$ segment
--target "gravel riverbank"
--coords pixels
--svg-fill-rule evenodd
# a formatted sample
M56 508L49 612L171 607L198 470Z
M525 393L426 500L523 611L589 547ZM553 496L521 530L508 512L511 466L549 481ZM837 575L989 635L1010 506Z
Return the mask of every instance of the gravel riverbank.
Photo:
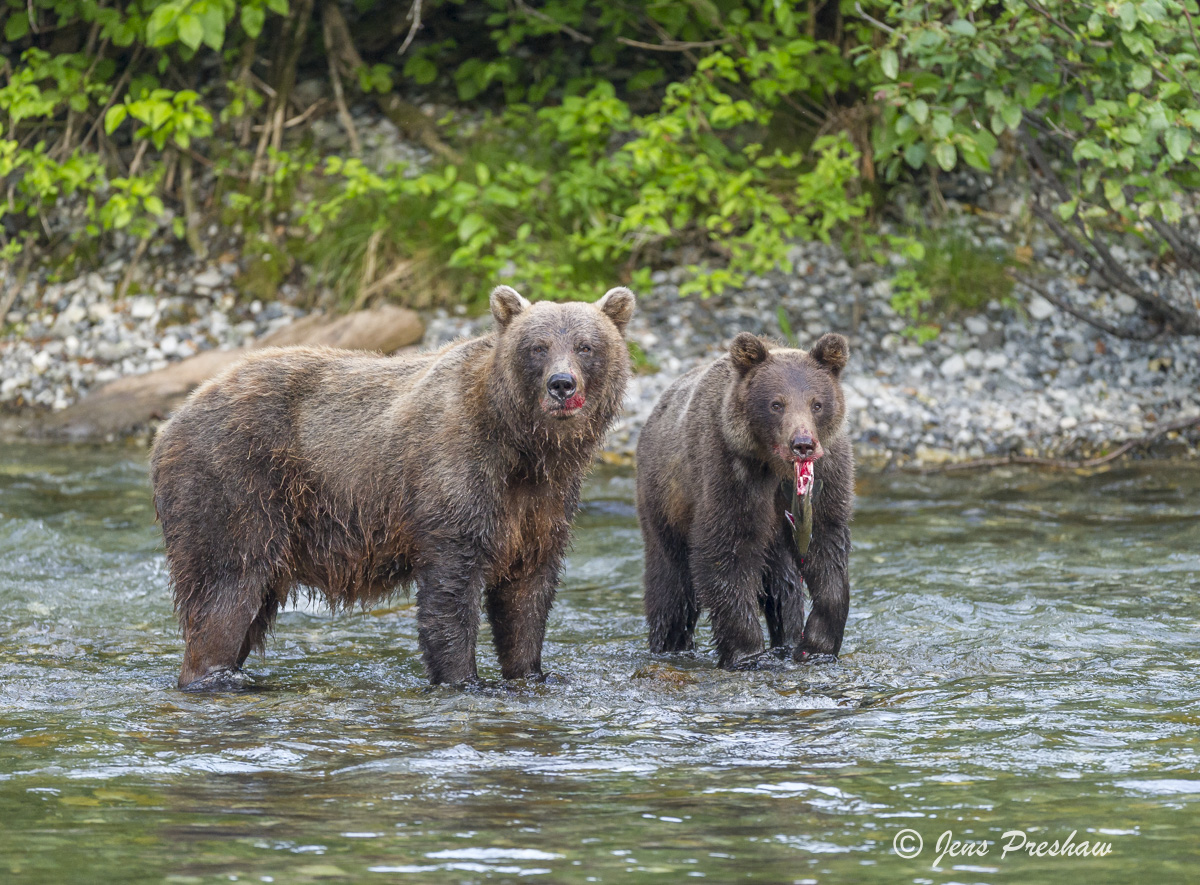
M903 333L908 323L891 309L889 285L874 265L852 266L836 248L805 243L793 250L794 272L751 279L743 289L706 300L677 297L683 270L656 273L654 290L641 293L630 335L648 357L630 385L624 416L609 437L608 450L616 458L632 454L641 427L659 394L679 374L722 353L733 334L744 329L784 339L779 317L781 310L801 347L830 329L848 334L853 352L845 380L851 434L861 459L876 464L933 463L1012 454L1052 457L1087 457L1148 434L1164 423L1200 417L1200 343L1185 337L1145 343L1115 338L1067 317L1036 295L1021 308L993 303L980 312L946 324L937 339L920 345ZM200 268L157 269L142 294L120 299L112 297L126 269L121 260L69 282L27 287L5 318L7 334L0 341L0 410L23 415L60 410L113 378L155 370L203 349L237 347L289 323L305 312L289 304L298 293L285 288L278 303L244 302L236 299L237 262L229 258ZM1088 285L1073 262L1036 247L1038 262L1057 271L1056 290L1119 315L1134 310L1123 295L1113 298ZM491 318L472 318L441 310L426 315L425 347L484 330ZM1196 458L1200 427L1164 435L1150 448L1155 453Z

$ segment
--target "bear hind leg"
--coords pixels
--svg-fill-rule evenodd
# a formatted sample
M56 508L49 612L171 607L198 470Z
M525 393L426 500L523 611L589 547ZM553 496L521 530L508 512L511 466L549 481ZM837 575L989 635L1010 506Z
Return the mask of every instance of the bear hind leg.
M279 597L273 592L235 592L227 594L208 594L201 605L183 604L180 611L185 643L184 659L177 686L184 691L220 691L243 687L244 680L239 671L253 648L260 647L279 609Z

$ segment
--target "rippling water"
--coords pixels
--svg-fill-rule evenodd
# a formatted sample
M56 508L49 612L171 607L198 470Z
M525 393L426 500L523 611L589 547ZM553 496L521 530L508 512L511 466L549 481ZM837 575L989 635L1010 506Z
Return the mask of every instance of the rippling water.
M334 617L315 607L284 612L264 658L251 658L256 691L205 697L173 689L181 653L143 460L124 451L6 447L0 459L0 880L24 882L411 881L677 882L690 877L723 882L1055 882L1086 875L1088 883L1196 880L1200 851L1200 469L1193 465L1147 466L1084 476L1003 471L986 475L863 479L856 525L851 618L841 662L734 674L716 671L713 654L657 659L646 651L640 607L641 551L629 474L601 472L592 477L543 658L566 682L459 690L426 686L417 656L413 606L400 595L390 608ZM1111 843L1105 857L1002 855L1011 830L1029 842ZM987 855L936 858L946 831L969 844L986 839ZM893 844L905 828L924 840L920 856L902 859ZM498 673L485 637L480 673Z

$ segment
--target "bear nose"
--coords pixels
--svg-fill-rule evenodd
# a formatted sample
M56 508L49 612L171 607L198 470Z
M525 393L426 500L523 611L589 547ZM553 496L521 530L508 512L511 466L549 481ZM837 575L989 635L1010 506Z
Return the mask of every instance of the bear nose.
M815 442L811 435L805 434L800 434L792 438L791 447L791 451L794 456L801 458L807 458L812 456L815 451Z
M568 373L556 373L550 377L547 383L547 388L550 395L559 401L563 401L570 397L575 393L577 385L574 376Z

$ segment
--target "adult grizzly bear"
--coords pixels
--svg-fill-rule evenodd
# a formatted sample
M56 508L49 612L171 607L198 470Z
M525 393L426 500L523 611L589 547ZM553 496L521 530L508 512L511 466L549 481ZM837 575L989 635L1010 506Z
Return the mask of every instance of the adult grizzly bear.
M646 551L644 599L652 652L691 650L700 609L709 610L720 667L737 667L764 649L758 609L765 612L772 647L791 646L798 661L809 655L838 655L849 605L848 559L853 498L852 448L843 431L845 408L840 378L849 354L845 337L826 333L809 352L774 347L744 331L735 338L727 356L683 375L665 391L642 432L637 449L638 512ZM801 580L807 581L814 609L805 624ZM803 498L793 493L809 481L807 520Z
M493 333L416 356L382 357L324 348L264 349L198 389L158 434L151 460L155 505L163 530L185 648L179 686L193 691L229 686L252 649L260 648L280 606L297 586L319 590L334 608L369 604L402 586L417 585L419 646L432 683L459 683L477 678L475 650L482 590L504 679L540 675L544 630L585 471L603 434L619 411L629 370L623 334L634 308L634 295L616 287L596 303L530 303L514 290L502 285L491 294Z

